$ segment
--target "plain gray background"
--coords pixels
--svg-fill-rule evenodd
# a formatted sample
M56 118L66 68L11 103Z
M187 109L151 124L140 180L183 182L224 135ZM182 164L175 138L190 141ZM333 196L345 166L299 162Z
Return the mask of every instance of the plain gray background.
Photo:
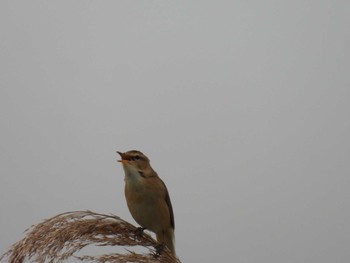
M177 252L182 262L238 262L242 263L269 262L297 263L350 262L350 178L350 108L349 104L350 92L350 1L142 1L0 1L0 96L1 146L0 209L1 213L0 254L23 237L22 232L31 225L62 212L88 209L103 213L114 213L133 223L124 199L124 174L115 151L141 150L150 158L153 166L168 186L175 212Z

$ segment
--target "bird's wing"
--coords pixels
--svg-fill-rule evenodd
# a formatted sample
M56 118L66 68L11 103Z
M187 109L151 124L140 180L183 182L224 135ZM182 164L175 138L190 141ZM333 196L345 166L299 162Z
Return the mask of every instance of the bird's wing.
M162 181L163 184L165 189L165 200L169 210L170 216L170 220L172 228L175 229L175 225L174 216L173 210L170 198L169 193L166 186L164 182Z

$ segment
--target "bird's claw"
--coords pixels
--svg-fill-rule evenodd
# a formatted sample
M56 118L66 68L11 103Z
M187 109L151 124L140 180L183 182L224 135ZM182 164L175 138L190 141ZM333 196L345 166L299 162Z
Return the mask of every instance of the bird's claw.
M134 232L134 234L136 238L137 239L141 237L143 233L143 231L147 228L142 227L138 227Z
M161 243L163 244L157 244L155 247L155 257L156 257L160 256L162 252L163 252L165 248L165 244Z

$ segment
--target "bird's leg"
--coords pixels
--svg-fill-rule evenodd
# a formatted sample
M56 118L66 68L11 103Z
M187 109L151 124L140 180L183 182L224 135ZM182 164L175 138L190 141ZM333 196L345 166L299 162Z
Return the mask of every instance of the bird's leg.
M155 252L155 257L156 257L160 256L162 252L163 252L165 248L165 244L163 243L159 243L155 246L156 254Z
M146 228L144 227L138 227L134 232L134 234L136 238L140 238L142 236L143 232Z

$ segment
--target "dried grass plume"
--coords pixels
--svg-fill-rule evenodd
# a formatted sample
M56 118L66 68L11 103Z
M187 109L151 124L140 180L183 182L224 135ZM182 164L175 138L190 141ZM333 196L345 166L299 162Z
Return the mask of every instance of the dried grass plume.
M89 211L74 211L60 214L31 227L26 232L26 236L21 240L13 245L5 254L0 257L0 262L17 263L22 263L27 260L40 263L51 262L49 263L63 262L67 259L73 257L85 262L112 263L136 262L149 263L159 262L180 263L172 254L168 249L164 249L159 255L156 251L158 244L151 236L146 233L138 236L136 227L114 215L107 215L96 213ZM77 255L77 252L89 245L98 246L117 246L125 248L125 253L116 253L96 256L92 255ZM145 247L147 252L137 253L129 249L133 247Z

